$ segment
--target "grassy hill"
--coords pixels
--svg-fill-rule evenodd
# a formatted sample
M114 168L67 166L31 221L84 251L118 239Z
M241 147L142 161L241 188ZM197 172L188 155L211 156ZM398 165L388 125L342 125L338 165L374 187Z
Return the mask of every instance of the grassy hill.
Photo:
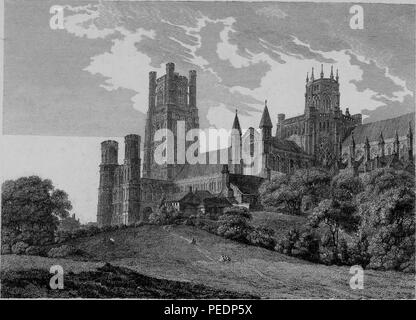
M105 233L93 237L74 240L70 243L81 250L86 254L65 259L54 259L24 256L2 256L2 269L6 271L38 268L48 270L52 264L61 264L66 272L92 271L108 262L115 266L124 267L150 277L206 285L221 291L225 290L267 298L343 298L347 299L374 298L414 298L414 275L391 272L365 271L364 290L352 290L349 286L350 275L348 267L326 266L311 263L283 255L276 252L231 241L189 226L173 226L163 227L146 225L139 227ZM223 253L231 257L231 262L221 262L220 258ZM196 244L191 244L191 238L196 238ZM114 244L109 241L110 237L114 239Z

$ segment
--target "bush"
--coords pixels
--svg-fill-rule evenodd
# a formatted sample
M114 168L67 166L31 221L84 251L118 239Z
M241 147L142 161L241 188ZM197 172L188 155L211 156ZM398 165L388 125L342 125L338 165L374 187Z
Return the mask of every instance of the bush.
M299 240L300 237L300 233L298 229L293 228L288 231L288 232L286 236L279 242L275 249L277 251L288 255L292 255L292 251L295 247L295 243Z
M271 229L263 227L257 227L252 230L252 231L248 233L248 237L247 238L249 243L253 245L262 247L268 249L272 250L274 249L276 245L276 241L274 237L274 233L275 233L273 229Z
M10 254L12 253L11 246L8 244L2 244L1 247L1 254L3 255Z
M318 262L319 260L320 241L313 229L309 228L301 232L300 230L294 229L290 229L286 236L279 243L276 247L276 251L310 261L314 262Z
M403 171L397 171L390 169L381 169L373 172L365 178L368 183L364 192L358 195L359 201L359 212L362 217L362 221L360 227L360 234L367 239L368 245L366 249L369 257L368 268L386 270L410 271L414 270L415 241L415 197L414 188L415 186L414 175Z
M41 247L37 246L30 246L26 249L25 254L28 255L33 255L37 256L42 255L42 251L43 251Z
M25 254L26 249L30 246L26 243L21 241L19 242L18 242L13 245L12 244L11 250L13 254Z
M196 219L194 223L194 224L197 228L201 229L210 233L217 234L218 227L218 223L215 221L213 221L208 219L204 219L200 218L202 219Z
M70 255L74 254L78 251L75 248L69 245L61 245L63 246L53 248L48 251L47 256L51 258L61 258L66 257Z
M261 204L265 207L283 208L288 214L297 215L302 214L302 208L309 209L314 207L329 194L329 188L331 179L330 175L327 171L320 168L299 169L293 175L279 175L274 177L270 180L264 182L259 189Z
M149 222L152 224L161 225L167 225L175 223L175 220L179 218L179 212L172 207L170 206L168 207L164 205L161 207L156 211L150 214L149 218Z
M233 207L227 208L224 212L224 214L219 217L218 224L217 234L226 238L230 239L244 243L249 243L248 238L249 233L252 231L253 227L250 226L248 222L251 218L251 216L247 209L243 207Z

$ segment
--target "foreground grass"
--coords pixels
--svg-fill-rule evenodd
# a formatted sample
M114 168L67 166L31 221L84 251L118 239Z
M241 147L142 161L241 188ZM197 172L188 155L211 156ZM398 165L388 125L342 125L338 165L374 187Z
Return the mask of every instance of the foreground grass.
M93 271L83 271L77 274L72 272L65 276L64 289L60 290L53 290L48 286L51 275L45 270L39 269L35 269L15 271L9 271L1 273L2 286L1 290L3 298L143 298L170 299L174 298L179 299L193 298L202 299L224 298L231 299L235 298L245 299L256 298L255 296L222 290L217 290L204 285L200 285L183 282L159 279L142 275L127 268L113 266L107 263L103 266Z
M2 270L26 270L36 268L49 270L51 264L61 264L66 272L82 272L88 270L93 270L107 262L117 266L128 268L150 277L208 285L216 290L237 292L241 294L249 293L262 298L304 299L325 298L359 299L366 298L405 299L414 298L414 275L395 272L384 272L365 270L364 290L352 290L349 285L350 278L349 267L326 266L311 263L264 249L242 244L219 237L193 227L183 226L161 227L148 225L98 235L90 238L78 239L70 243L84 252L83 256L75 256L68 259L56 259L22 256L2 256ZM231 262L221 262L220 258L223 253L231 257ZM192 238L196 238L196 245L190 243ZM108 241L109 237L115 240L113 244Z

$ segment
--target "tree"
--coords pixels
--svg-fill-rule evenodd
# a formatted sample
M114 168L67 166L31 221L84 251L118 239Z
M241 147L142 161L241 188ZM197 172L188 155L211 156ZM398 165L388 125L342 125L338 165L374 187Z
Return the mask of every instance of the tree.
M366 240L368 244L365 248L366 252L362 253L369 256L369 267L377 269L394 270L414 271L415 249L415 221L414 217L415 211L415 179L413 174L403 171L398 171L391 169L381 169L369 174L366 178L367 184L365 190L357 196L359 203L358 211L362 218L359 230L359 237Z
M248 243L248 234L252 231L253 227L249 225L249 220L251 220L251 215L246 208L242 207L231 207L224 210L224 214L219 217L218 224L217 234L224 237L244 243Z
M41 245L53 240L55 231L59 223L59 219L67 218L72 207L67 194L63 191L55 188L50 180L41 178L37 176L21 177L16 180L8 180L3 183L2 188L2 210L1 214L2 220L2 242L11 245L19 241L22 241L31 245Z
M363 182L360 177L356 176L352 172L348 171L346 172L342 172L335 176L331 181L331 197L339 200L340 201L354 201L357 194L358 194L364 190Z
M311 219L311 226L323 226L327 227L327 231L322 242L322 246L326 249L328 249L330 254L330 258L325 258L326 262L331 263L338 263L342 260L340 256L342 239L340 236L341 232L351 233L357 230L360 219L356 212L356 207L351 201L340 201L336 199L324 199L314 210Z
M293 175L281 175L274 177L269 181L265 181L262 185L259 190L261 201L264 206L279 208L282 207L290 214L300 214L301 210L302 200L306 197L308 197L313 207L317 205L319 201L329 195L329 187L331 178L328 172L322 169L316 168L315 168L297 170Z
M163 204L156 210L156 212L151 213L149 217L149 222L154 224L161 225L166 225L173 224L178 217L179 217L179 213L174 207Z
M294 173L290 180L290 182L294 188L299 188L302 196L308 196L314 208L319 202L327 197L329 191L329 187L331 182L331 176L327 170L320 168L310 168L298 170Z

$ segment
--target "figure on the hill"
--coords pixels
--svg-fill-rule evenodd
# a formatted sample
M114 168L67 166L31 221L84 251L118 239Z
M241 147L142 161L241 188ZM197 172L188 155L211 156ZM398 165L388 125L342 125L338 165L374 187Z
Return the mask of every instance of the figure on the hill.
M231 258L227 255L223 255L225 254L221 255L220 262L230 262L231 260Z

